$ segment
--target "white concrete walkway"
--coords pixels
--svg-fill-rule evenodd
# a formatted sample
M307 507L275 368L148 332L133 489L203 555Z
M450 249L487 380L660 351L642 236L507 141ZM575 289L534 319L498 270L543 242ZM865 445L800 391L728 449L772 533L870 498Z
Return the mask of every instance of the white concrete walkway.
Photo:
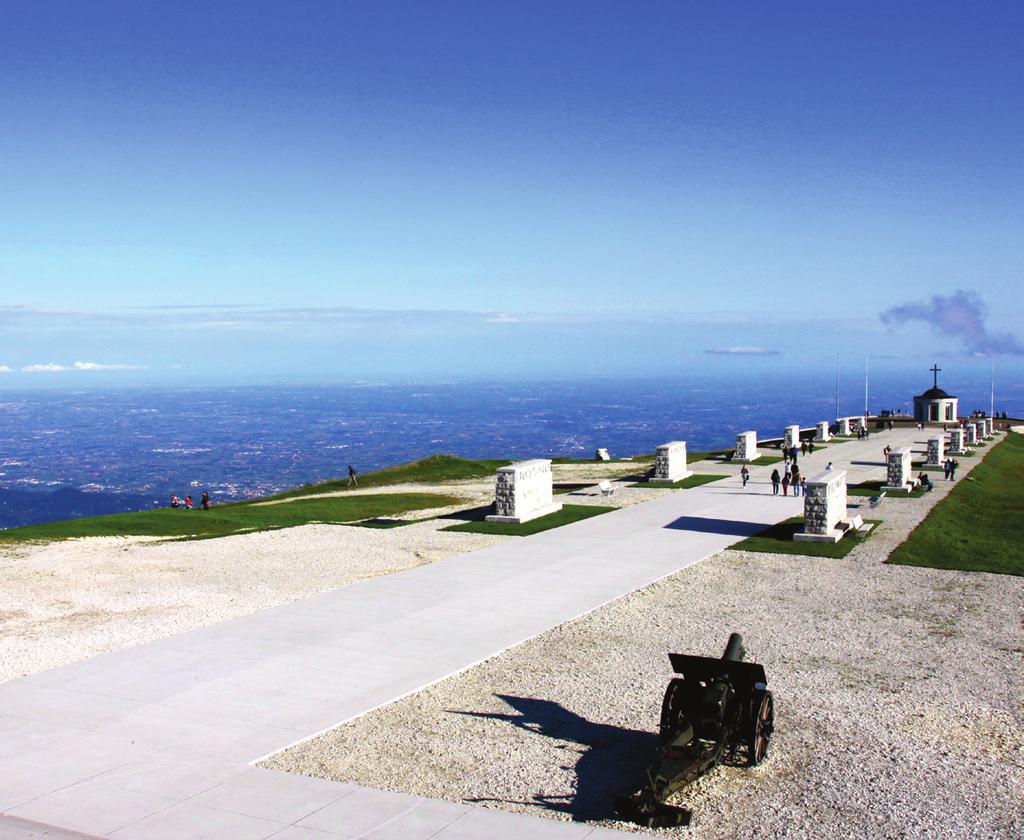
M619 832L408 796L254 768L254 761L481 661L509 647L700 560L750 534L802 511L802 499L773 497L767 479L773 467L753 468L751 484L743 491L736 476L545 533L341 589L213 626L0 685L0 837L74 837L73 832L122 840L177 838L328 840L333 837L416 840L531 836L531 840L623 836ZM803 474L810 478L829 461L850 470L849 482L883 477L882 446L925 448L926 433L900 430L834 446L801 460Z

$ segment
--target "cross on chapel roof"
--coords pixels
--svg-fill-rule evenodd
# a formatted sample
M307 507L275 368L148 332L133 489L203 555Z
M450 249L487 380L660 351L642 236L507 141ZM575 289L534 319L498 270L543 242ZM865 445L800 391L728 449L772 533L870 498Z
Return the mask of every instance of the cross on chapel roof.
M933 387L937 389L937 373L943 369L938 368L936 364L933 363L933 367L930 369L933 373Z

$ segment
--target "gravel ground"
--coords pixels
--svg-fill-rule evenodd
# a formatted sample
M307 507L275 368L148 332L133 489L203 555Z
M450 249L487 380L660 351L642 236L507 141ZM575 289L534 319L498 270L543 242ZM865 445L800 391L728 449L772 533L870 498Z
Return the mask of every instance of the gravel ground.
M384 574L389 574L502 542L510 538L438 531L451 522L440 520L387 529L316 525L190 542L153 541L136 538L90 538L6 549L0 555L0 680L10 679L210 624Z
M688 790L681 801L696 811L692 828L661 830L659 835L689 837L1019 837L1024 829L1024 759L1021 654L1024 650L1024 579L1006 576L889 566L881 562L947 490L940 480L938 492L916 499L888 500L873 515L886 523L844 560L726 551L402 700L271 758L265 766L392 790L628 830L637 828L612 819L609 796L639 783L654 749L661 696L671 675L667 651L719 655L730 630L743 632L751 659L764 664L777 701L777 730L767 762L755 769L723 767Z
M243 615L376 576L392 573L505 541L508 537L441 532L451 521L425 521L387 530L316 525L183 543L149 538L92 538L0 548L0 682ZM461 505L425 511L410 511L393 518L411 520L444 515L493 501L493 479L437 485L405 484L325 495L431 492L455 495L467 500ZM635 466L613 463L556 466L556 481L584 481L631 471ZM573 503L624 505L646 500L643 494L658 491L624 491L608 498L583 490L579 498L563 497Z

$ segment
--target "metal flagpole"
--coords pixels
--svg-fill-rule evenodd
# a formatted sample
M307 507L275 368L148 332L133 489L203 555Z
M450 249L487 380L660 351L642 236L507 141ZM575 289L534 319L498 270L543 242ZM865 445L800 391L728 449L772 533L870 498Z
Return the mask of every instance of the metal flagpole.
M839 354L837 351L836 356L836 385L835 408L835 418L839 419Z
M869 363L869 356L865 355L865 374L864 397L864 408L865 422L868 415L868 385Z

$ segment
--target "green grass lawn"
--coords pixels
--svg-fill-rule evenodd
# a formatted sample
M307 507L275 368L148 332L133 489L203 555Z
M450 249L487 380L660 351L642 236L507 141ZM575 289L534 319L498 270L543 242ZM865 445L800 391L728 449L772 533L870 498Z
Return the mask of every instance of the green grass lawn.
M785 458L781 455L775 456L763 455L752 461L747 465L759 466L764 466L782 462Z
M864 520L875 525L866 537L855 533L845 535L838 543L797 542L793 539L793 535L803 530L803 516L788 519L731 546L732 549L760 552L802 555L815 557L842 558L871 535L881 520Z
M938 503L904 543L891 554L887 563L1019 575L1024 575L1024 435L1011 434L993 448L984 460L967 476L957 479L957 485L947 497Z
M687 489L723 479L732 476L721 474L695 474L676 482L650 481L638 482L626 486L636 488L667 489Z
M469 460L446 454L435 454L422 460L356 476L360 489L406 483L441 483L459 480L494 477L497 469L513 462L506 460ZM347 489L348 477L344 477L316 484L309 484L269 497L273 499L292 498Z
M512 524L488 522L481 520L466 522L443 529L449 531L516 536L527 536L555 528L615 510L615 507L584 505L564 505L560 511L520 524Z
M865 481L858 484L848 486L847 491L847 496L872 496L879 495L882 491L882 487L887 483L881 480ZM893 492L887 493L886 500L890 499L909 498L917 498L929 492L920 487L916 487L909 494L905 493Z
M164 508L146 511L67 520L0 531L0 543L58 540L77 537L104 536L150 536L184 539L205 539L252 531L274 530L317 522L333 524L344 524L416 510L434 508L457 504L460 500L455 497L430 493L359 495L302 500L273 505L263 505L247 502L213 506L209 511Z

